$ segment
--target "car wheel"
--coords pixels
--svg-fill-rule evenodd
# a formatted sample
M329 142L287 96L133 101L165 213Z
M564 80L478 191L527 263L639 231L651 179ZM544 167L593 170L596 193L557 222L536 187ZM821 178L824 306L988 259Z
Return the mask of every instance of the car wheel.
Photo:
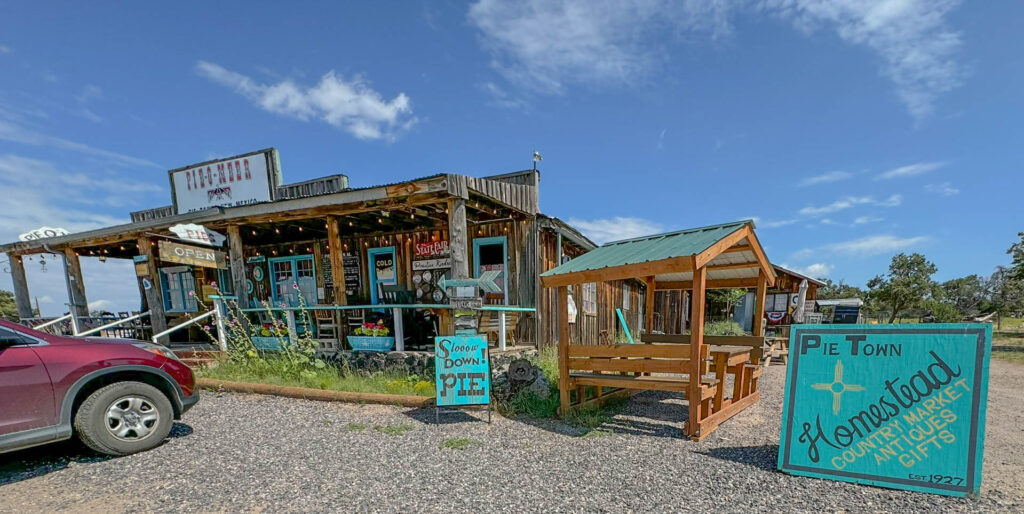
M77 437L88 447L98 452L110 455L125 455L150 449L161 443L169 434L173 421L173 409L169 400L161 391L150 385L141 382L125 381L107 385L94 392L81 404L74 420L74 426Z

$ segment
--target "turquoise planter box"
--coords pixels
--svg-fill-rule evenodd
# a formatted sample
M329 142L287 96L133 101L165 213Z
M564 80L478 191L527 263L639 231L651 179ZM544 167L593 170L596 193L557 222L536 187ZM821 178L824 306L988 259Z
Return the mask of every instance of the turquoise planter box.
M278 351L282 350L282 342L288 345L289 340L288 336L275 337L273 336L254 336L250 338L256 348L262 350L267 350Z
M990 324L922 324L914 325L792 325L778 465L785 473L954 496L976 493L980 490L992 328Z
M386 336L347 336L347 341L354 351L390 352L393 348L395 343L394 337Z

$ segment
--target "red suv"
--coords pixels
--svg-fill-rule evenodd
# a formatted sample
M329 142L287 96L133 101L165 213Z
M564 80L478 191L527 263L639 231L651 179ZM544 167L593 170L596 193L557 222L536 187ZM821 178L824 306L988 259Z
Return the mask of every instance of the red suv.
M124 455L149 449L159 444L167 437L174 421L199 400L192 371L163 346L137 340L55 336L0 319L0 453L67 439L74 435L93 450L110 455Z

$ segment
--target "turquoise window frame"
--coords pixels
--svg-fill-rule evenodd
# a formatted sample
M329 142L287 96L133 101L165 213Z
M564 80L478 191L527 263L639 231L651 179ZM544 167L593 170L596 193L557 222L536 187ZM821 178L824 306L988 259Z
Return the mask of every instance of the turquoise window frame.
M509 305L508 283L509 261L507 246L507 237L503 236L475 238L473 241L473 258L474 278L479 278L480 274L480 246L501 244L504 258L503 281L503 299L504 305Z
M316 281L316 263L313 254L305 254L302 255L268 258L266 271L269 275L271 286L271 302L276 305L279 300L277 292L274 270L274 263L281 262L290 262L293 276L293 280L297 282L297 261L309 260L312 265L314 284ZM307 302L307 308L319 304L319 294L316 286L314 286L313 293L313 302Z
M394 246L385 247L371 248L367 250L367 264L369 276L370 296L372 305L377 305L379 301L377 289L378 284L389 285L398 285L398 273L399 269L397 261L397 257ZM382 281L378 282L376 276L376 269L374 261L374 256L379 255L386 254L391 253L395 268L395 279L388 281Z
M173 266L173 267L160 268L159 272L161 284L161 289L164 305L165 312L170 313L186 313L198 311L198 302L195 296L195 277L192 275L193 271L190 267ZM181 294L181 304L185 307L181 309L173 309L170 287L170 280L175 280L178 287L176 294ZM185 275L191 276L192 288L187 290L185 283ZM187 295L190 290L194 295Z

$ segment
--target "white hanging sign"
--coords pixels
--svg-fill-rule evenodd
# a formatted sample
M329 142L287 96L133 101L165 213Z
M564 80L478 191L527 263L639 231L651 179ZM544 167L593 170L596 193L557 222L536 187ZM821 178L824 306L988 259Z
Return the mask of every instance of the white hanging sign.
M181 239L197 243L218 247L223 245L226 238L224 235L198 224L191 224L180 224L170 227L169 230L175 234Z
M44 226L28 232L21 234L18 237L20 241L30 241L67 235L71 232L62 228L56 228Z

